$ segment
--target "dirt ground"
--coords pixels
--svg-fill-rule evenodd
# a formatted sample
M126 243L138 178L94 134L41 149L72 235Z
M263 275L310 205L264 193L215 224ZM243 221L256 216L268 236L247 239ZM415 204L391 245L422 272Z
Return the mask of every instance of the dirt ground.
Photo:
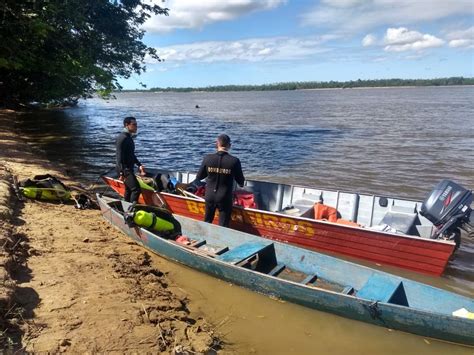
M11 175L17 175L20 180L39 174L49 173L59 177L67 186L81 186L78 182L65 175L64 170L33 152L23 138L12 130L11 120L19 118L14 112L0 112L0 346L14 351L42 352L173 353L215 353L221 346L221 342L211 326L203 319L190 313L185 292L179 292L179 288L169 288L172 281L154 265L146 251L129 240L103 220L98 210L78 210L71 204L50 203L30 200L20 203L11 189Z

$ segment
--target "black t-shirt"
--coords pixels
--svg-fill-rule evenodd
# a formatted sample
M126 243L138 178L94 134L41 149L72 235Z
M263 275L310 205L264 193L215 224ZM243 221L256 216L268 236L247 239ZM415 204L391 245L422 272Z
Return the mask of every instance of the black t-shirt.
M121 132L118 136L116 140L116 168L118 173L125 172L133 172L135 164L140 166L141 164L135 155L135 145L131 136L130 133L125 132Z
M207 177L206 194L206 201L221 202L227 199L231 201L232 197L233 181L235 180L242 187L245 181L245 180L242 170L240 160L237 158L224 151L218 151L218 152L211 154L205 156L198 172L196 179L201 180Z

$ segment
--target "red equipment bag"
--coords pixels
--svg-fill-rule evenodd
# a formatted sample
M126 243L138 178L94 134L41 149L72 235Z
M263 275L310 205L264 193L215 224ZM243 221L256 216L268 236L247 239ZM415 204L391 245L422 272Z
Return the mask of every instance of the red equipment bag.
M256 202L254 193L253 193L246 191L241 190L238 190L234 191L234 205L243 206L241 207L248 208L252 208L257 209L258 207Z
M194 194L200 197L204 197L205 195L206 186L205 185L203 186L199 186L195 192Z

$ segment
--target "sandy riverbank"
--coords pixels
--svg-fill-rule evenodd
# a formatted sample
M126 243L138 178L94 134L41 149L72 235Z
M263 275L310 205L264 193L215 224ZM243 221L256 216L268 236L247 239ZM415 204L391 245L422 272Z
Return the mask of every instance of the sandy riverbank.
M124 237L103 220L98 210L77 210L70 204L58 204L36 201L18 202L10 187L12 175L17 175L20 180L39 174L49 173L59 177L67 186L80 186L79 182L67 176L64 167L57 166L33 152L23 138L12 130L11 120L19 118L14 112L0 112L0 243L4 250L0 250L0 274L2 282L0 286L0 348L36 352L126 352L205 353L217 348L219 341L206 320L192 314L187 307L189 302L184 291L172 286L174 282L154 265L146 251Z

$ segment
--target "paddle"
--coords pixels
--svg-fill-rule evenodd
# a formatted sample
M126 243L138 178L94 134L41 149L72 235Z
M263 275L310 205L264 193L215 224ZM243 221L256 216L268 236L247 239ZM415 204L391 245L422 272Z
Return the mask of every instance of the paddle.
M177 188L184 196L193 198L200 201L204 201L206 200L201 197L196 195L182 188Z
M159 205L156 202L157 199L161 205L160 207L161 207L167 210L171 213L172 213L171 209L170 208L165 199L164 199L159 191L155 190L153 196L152 194L152 199L154 204Z

